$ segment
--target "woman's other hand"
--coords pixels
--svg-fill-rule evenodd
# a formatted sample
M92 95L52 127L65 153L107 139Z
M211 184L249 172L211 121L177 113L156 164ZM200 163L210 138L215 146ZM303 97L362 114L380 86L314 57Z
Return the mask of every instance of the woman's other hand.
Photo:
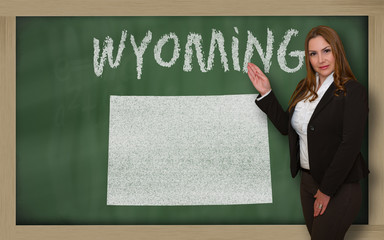
M319 190L318 190L314 197L316 199L314 203L314 217L316 217L323 214L325 211L327 207L330 200L330 197L327 195L323 193Z
M268 79L265 75L260 69L259 67L252 63L248 63L248 75L250 79L254 86L261 95L262 96L269 92L271 89L270 83Z

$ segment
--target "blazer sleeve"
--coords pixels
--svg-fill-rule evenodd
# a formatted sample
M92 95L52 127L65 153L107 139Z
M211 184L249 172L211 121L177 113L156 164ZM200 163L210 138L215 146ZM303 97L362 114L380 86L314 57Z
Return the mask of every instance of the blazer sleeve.
M287 135L288 133L289 119L289 113L283 110L283 109L275 96L273 91L272 90L269 94L259 101L256 99L255 103L268 117L274 125L283 135Z
M366 124L368 113L368 99L366 91L364 87L356 81L350 80L346 85L346 95L344 99L343 125L342 130L342 140L330 165L327 169L322 180L319 187L320 191L329 196L333 196L347 177L355 162L359 156L363 139L365 126Z

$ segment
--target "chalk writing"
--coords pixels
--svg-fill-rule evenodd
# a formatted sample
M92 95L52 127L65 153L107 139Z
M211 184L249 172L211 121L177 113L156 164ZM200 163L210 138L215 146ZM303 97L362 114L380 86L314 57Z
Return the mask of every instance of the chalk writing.
M189 32L184 49L184 57L183 72L189 72L193 70L192 61L195 52L200 71L204 73L210 71L214 67L215 51L218 48L221 64L225 72L230 71L227 54L225 47L225 38L222 32L216 29L212 29L211 39L208 56L206 61L202 45L203 38L201 34ZM113 39L107 35L103 43L103 48L100 56L100 40L93 38L94 54L94 72L98 77L102 76L103 71L107 58L110 67L114 69L119 66L126 45L127 31L123 29L115 60L113 56ZM273 31L267 28L267 42L264 49L258 39L251 31L247 31L248 34L242 69L242 73L247 73L247 64L252 61L255 48L260 58L264 68L264 72L268 73L272 64L273 50L275 39ZM153 48L154 58L158 65L169 68L173 66L180 57L180 41L176 33L171 32L160 37ZM285 33L283 39L280 43L277 53L277 59L280 69L288 73L293 73L299 71L303 66L305 53L301 50L292 51L287 54L290 57L299 59L296 67L292 68L288 67L286 59L287 53L287 48L293 36L297 36L299 31L295 29L288 29ZM134 35L130 35L131 44L136 58L136 65L137 79L141 79L143 72L144 54L152 40L152 32L148 30L145 36L141 41L139 45L136 42ZM232 40L231 51L233 64L232 69L235 71L241 71L239 56L239 39L232 35ZM172 57L169 61L165 61L161 56L162 50L165 45L169 43L172 38L174 47ZM239 34L238 28L234 27L235 34Z

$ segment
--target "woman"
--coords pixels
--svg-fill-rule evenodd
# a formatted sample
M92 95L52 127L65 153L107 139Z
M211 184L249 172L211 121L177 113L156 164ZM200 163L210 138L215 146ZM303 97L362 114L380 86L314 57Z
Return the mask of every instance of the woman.
M266 113L268 117L281 133L289 136L290 158L290 165L292 177L296 176L300 169L302 173L300 190L301 200L305 222L312 239L343 239L346 232L359 212L362 195L359 180L367 176L369 172L360 152L368 111L368 103L366 91L362 85L358 83L349 66L340 38L334 30L326 26L319 26L312 29L308 34L305 41L305 56L307 75L297 86L291 97L288 110L284 111L279 103L272 90L268 79L260 69L252 63L248 63L248 75L254 86L260 94L256 99L256 103L260 109Z

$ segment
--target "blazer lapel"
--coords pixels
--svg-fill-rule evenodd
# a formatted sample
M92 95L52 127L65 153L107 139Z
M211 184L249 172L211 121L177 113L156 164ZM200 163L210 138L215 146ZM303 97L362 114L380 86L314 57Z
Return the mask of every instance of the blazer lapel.
M289 125L288 123L289 128L288 131L293 131L293 132L295 131L292 126L291 121L294 111L295 113L296 104L291 110L290 112L289 110Z
M328 104L332 98L334 94L336 88L335 87L334 83L332 83L324 94L322 98L316 107L310 119L310 121Z

